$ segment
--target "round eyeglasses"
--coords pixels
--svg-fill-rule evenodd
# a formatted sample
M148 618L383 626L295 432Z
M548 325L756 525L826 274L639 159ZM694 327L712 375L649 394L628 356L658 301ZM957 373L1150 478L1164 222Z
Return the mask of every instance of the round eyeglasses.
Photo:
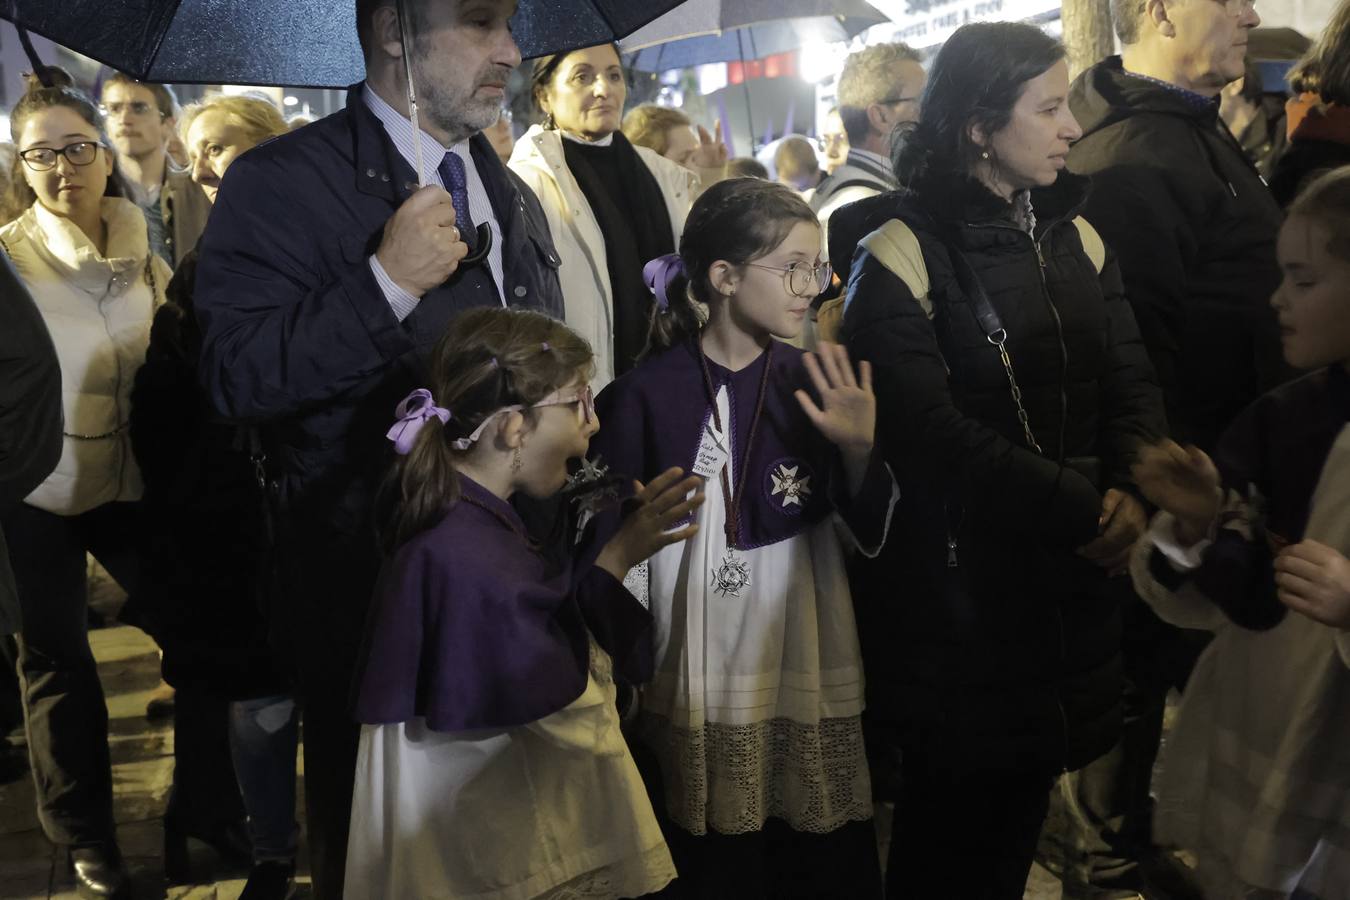
M1232 17L1238 17L1244 14L1255 10L1257 0L1217 0L1223 6Z
M799 261L785 266L773 266L756 263L746 263L747 266L783 273L785 283L790 293L799 297L813 297L824 291L830 283L832 276L832 269L828 260L810 264Z
M18 154L28 168L33 171L49 171L57 165L58 157L63 156L73 166L82 167L93 163L97 157L99 148L107 148L101 142L81 141L58 148L37 147L22 151Z

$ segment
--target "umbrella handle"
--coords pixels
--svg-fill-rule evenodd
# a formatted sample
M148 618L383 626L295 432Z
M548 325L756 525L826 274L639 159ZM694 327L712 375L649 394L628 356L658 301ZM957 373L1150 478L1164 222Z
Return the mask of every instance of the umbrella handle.
M407 87L407 94L410 124L412 129L417 181L420 189L428 184L425 174L418 108L414 83L411 56L413 45L411 33L411 22L407 12L407 0L396 0L396 10L399 20L403 62Z
M492 248L493 242L493 235L490 225L485 222L476 225L476 252L465 256L458 264L462 267L473 266L484 262Z

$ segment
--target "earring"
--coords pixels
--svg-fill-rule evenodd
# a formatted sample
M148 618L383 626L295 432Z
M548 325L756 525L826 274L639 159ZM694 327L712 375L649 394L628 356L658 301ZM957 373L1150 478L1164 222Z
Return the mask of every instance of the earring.
M553 114L550 112L546 114L541 126L546 130L550 131L555 130L556 126Z
M513 473L517 473L522 469L523 465L521 454L521 449L518 447L514 449L511 465L511 470Z
M988 151L982 151L981 158L985 160L990 160L990 155Z

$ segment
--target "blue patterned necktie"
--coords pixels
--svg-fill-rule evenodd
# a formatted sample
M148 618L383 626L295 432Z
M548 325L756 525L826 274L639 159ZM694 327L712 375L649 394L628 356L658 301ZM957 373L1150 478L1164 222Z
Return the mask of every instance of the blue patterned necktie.
M446 152L438 168L439 175L451 196L456 216L456 223L462 240L468 245L471 253L474 249L476 244L475 226L469 210L467 176L463 160L455 152Z

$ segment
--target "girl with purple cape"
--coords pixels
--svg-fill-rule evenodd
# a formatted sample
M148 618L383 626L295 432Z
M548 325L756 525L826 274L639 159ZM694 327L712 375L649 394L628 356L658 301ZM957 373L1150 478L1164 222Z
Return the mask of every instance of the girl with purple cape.
M648 603L656 622L655 672L643 688L633 741L680 874L671 893L693 898L880 897L880 882L869 779L862 738L863 676L845 564L846 545L874 554L881 548L898 491L874 444L875 408L868 363L856 375L842 346L824 344L815 356L781 342L799 336L812 300L830 279L817 219L800 197L781 184L735 178L713 186L693 205L678 254L652 261L645 274L658 299L647 358L603 391L597 403L605 423L592 444L591 466L642 479L675 465L704 477L707 501L694 519L701 527L695 539L660 551L625 582Z
M619 580L650 553L697 533L697 525L678 526L701 504L697 479L670 468L639 487L617 532L590 558L549 565L508 500L518 491L538 500L557 494L567 480L567 460L583 456L598 425L588 381L594 365L591 348L564 325L539 314L495 308L465 312L454 321L432 355L432 390L418 389L400 404L390 437L399 456L384 492L382 535L389 553L367 626L356 687L355 714L361 726L344 894L352 900L395 898L631 898L661 890L676 872L619 725L614 676L641 680L649 672L651 617Z
M1350 239L1350 166L1316 180L1292 205L1276 246L1284 278L1271 303L1279 316L1285 360L1312 373L1263 395L1238 417L1221 438L1213 459L1198 449L1166 442L1141 452L1134 470L1139 487L1160 510L1130 559L1135 588L1162 618L1179 626L1213 631L1214 637L1196 663L1163 751L1155 789L1158 798L1154 828L1159 841L1189 850L1197 859L1196 873L1206 897L1252 900L1327 900L1350 897Z

